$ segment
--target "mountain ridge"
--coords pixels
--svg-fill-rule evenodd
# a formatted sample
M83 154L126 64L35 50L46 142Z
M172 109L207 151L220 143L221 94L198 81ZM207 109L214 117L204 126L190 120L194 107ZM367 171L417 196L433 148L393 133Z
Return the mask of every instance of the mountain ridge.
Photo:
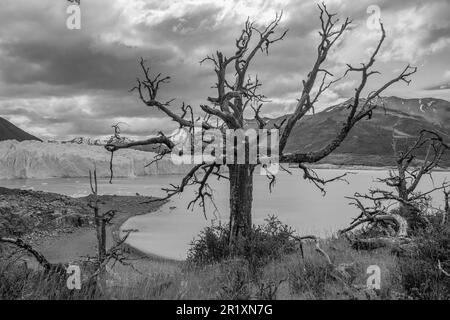
M400 147L412 142L419 134L422 129L433 130L440 134L445 141L450 142L450 102L445 100L432 98L418 98L406 99L395 97L384 97L380 100L384 106L375 109L370 120L363 120L355 125L342 143L332 154L320 162L341 165L354 165L383 166L395 164L393 146ZM348 111L347 107L351 99L341 103L327 108L313 115L307 115L296 124L287 143L285 152L311 152L319 149L324 146L337 134L346 118ZM269 126L280 124L287 115L269 121ZM444 159L445 164L450 166L450 158L448 154Z
M19 141L32 140L42 141L42 140L30 134L19 128L13 124L9 121L1 117L0 118L0 141L9 140L15 140Z

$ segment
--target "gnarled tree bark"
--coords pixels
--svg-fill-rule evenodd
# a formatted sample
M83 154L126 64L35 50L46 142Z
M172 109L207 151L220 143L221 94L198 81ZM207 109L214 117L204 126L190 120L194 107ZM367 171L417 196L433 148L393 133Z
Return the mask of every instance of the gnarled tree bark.
M230 247L234 250L236 245L242 238L246 237L252 226L252 215L253 174L254 166L246 164L229 165L230 201L230 216L229 225L230 235L229 239Z

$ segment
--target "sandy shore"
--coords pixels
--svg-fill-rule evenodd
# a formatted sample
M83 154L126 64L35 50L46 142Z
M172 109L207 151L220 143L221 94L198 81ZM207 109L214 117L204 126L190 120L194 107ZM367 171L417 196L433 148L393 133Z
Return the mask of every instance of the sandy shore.
M76 228L73 232L57 234L57 236L44 239L37 245L37 249L45 255L50 262L60 263L76 261L83 257L96 255L96 241L95 228L91 226ZM100 211L103 212L113 209L117 211L109 226L107 228L107 245L109 249L118 239L121 225L129 218L136 215L145 214L152 212L159 208L164 203L160 202L142 203L152 198L140 196L127 196L105 195L99 197ZM138 255L140 259L146 257L141 254L130 251L134 256ZM88 201L88 197L78 199L82 201Z

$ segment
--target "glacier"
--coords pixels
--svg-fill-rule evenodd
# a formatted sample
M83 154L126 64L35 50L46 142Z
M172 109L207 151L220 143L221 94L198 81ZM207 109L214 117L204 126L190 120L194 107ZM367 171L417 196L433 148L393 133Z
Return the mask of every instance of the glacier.
M26 141L6 140L0 142L0 179L12 179L29 178L44 179L48 178L85 177L89 176L89 171L96 167L98 177L109 177L110 173L109 167L110 153L101 146L92 145L33 141ZM192 166L187 164L177 165L172 162L169 155L165 158L146 167L153 159L156 153L127 149L122 149L114 152L113 169L115 177L131 177L164 174L185 174Z

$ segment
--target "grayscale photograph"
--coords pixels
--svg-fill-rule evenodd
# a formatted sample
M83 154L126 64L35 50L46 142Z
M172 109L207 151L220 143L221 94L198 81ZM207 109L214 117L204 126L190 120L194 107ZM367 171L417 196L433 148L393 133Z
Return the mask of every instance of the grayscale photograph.
M446 0L320 0L0 0L0 300L144 300L164 317L240 319L247 316L268 318L300 307L299 300L450 300L450 2Z

